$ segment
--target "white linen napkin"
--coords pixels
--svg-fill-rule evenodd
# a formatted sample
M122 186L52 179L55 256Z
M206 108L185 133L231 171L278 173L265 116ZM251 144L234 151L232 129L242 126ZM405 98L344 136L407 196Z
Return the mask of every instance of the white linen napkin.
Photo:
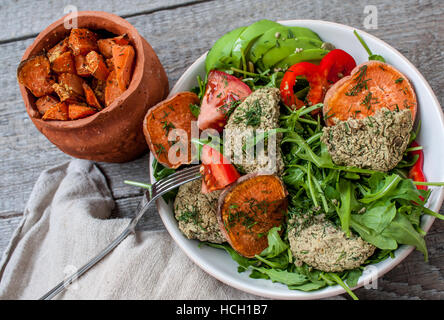
M0 262L0 299L38 299L49 290L88 261L113 240L127 225L130 219L108 219L114 206L114 202L104 176L92 162L83 160L75 160L44 171L40 176L34 187L25 209L23 218ZM139 231L134 235L130 235L111 253L63 292L55 299L255 299L260 298L227 286L204 272L189 259L174 242L166 231Z

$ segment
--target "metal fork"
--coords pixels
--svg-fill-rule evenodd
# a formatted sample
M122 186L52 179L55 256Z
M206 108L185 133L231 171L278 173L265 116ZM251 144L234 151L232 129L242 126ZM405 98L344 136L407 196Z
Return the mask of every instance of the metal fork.
M61 292L77 279L81 276L102 259L125 239L129 234L134 233L137 225L142 216L147 212L150 205L152 203L164 194L186 183L200 178L199 166L195 166L183 169L165 178L158 181L153 184L151 190L147 191L138 206L136 215L132 219L124 231L111 243L96 256L76 272L57 285L50 291L40 298L40 300L47 300L51 299Z

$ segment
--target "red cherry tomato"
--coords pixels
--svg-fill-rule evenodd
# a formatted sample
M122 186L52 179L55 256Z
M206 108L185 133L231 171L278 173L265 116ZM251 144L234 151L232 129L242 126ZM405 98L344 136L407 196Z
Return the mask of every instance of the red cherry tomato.
M225 187L234 182L240 177L240 175L234 166L218 151L208 145L204 145L202 150L201 157L202 164L200 170L203 177L202 184L202 193L206 193L225 188Z
M242 100L251 94L251 89L243 82L237 78L221 71L213 70L209 72L205 94L202 100L201 109L198 119L198 123L199 129L203 130L211 128L221 132L227 121L227 114L233 102L238 100Z

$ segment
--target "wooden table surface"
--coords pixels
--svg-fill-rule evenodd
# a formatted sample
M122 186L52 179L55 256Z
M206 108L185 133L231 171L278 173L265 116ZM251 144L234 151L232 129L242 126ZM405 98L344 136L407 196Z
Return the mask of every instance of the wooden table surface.
M169 0L135 1L107 0L34 1L28 0L5 0L0 2L0 62L3 69L0 73L0 160L0 254L3 252L20 220L27 200L37 178L42 170L72 159L60 151L38 132L28 117L16 81L16 68L25 50L45 27L62 16L67 4L76 6L78 10L98 10L111 12L126 18L153 46L166 70L171 87L191 63L212 46L215 40L228 31L263 18L275 20L296 19L316 19L337 22L364 30L365 5L375 5L378 11L378 28L367 31L392 45L408 58L422 73L433 89L441 105L444 105L444 2L440 0L376 0L370 1L314 0L309 1L289 0L274 1L264 0L183 1ZM361 299L444 299L444 222L436 220L426 238L430 259L428 263L424 262L422 254L416 251L390 272L378 280L378 290L360 288L356 292ZM141 197L143 191L123 184L124 179L148 181L148 154L136 160L123 164L97 163L107 178L117 205L113 215L117 217L131 216ZM164 227L154 208L140 227L146 230L160 230Z

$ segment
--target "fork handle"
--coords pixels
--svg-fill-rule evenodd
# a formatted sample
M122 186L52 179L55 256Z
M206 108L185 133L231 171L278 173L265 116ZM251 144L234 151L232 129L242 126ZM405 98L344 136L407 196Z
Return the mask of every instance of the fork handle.
M148 209L153 199L147 200L144 196L143 200L139 206L138 214L131 220L129 224L121 234L111 243L97 255L93 258L76 272L58 284L52 289L40 298L40 300L49 300L51 299L64 290L73 282L76 280L101 260L124 240L130 233L134 233L137 224L140 218ZM149 194L145 195L150 198Z

